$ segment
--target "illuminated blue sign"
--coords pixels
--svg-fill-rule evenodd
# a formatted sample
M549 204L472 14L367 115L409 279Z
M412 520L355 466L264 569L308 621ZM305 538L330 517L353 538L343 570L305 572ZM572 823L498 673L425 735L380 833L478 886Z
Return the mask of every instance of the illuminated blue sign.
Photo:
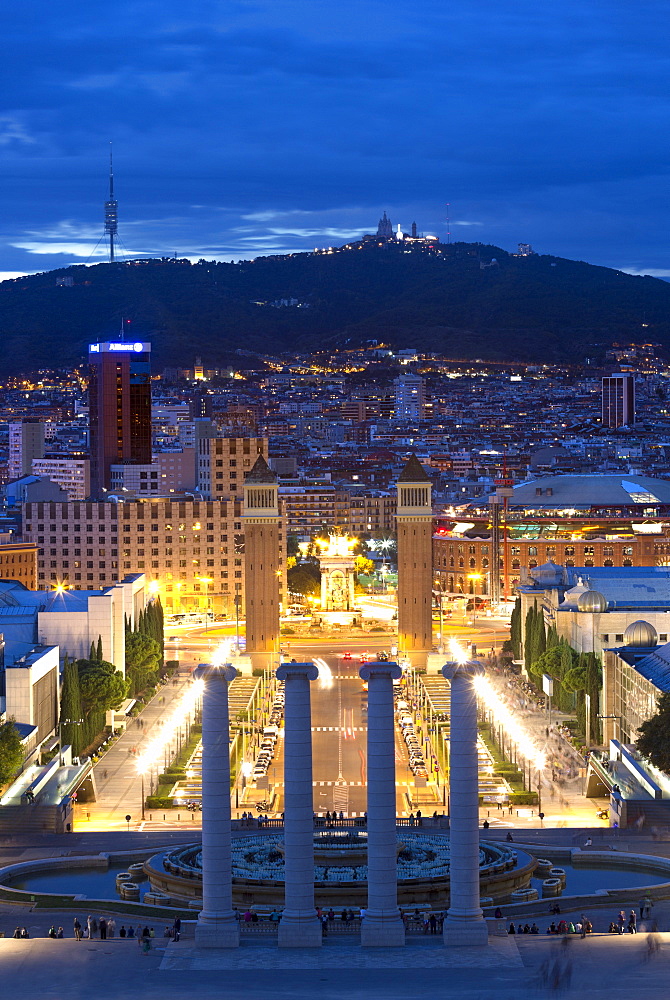
M148 353L151 349L150 343L146 342L135 342L131 343L118 341L120 342L108 342L89 345L89 353L103 353L112 352L135 353Z

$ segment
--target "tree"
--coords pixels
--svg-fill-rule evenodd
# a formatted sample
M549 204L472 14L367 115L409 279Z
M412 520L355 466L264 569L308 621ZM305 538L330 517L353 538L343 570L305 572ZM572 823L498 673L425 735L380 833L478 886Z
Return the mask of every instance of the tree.
M657 713L640 726L636 745L641 754L646 757L657 767L670 774L670 693L664 693L659 696L657 707Z
M156 640L146 635L138 633L129 633L126 637L125 664L127 677L130 683L130 694L134 696L145 689L148 685L156 680L156 674L160 665L160 646Z
M318 568L314 563L308 562L302 562L287 572L288 589L294 593L298 593L304 596L313 595L318 595L320 592L320 572Z
M66 654L64 662L60 709L60 726L62 745L72 745L74 755L78 755L83 750L82 739L82 727L83 719L79 683L79 675L76 662L70 661Z
M111 709L117 709L127 696L128 684L122 674L110 662L87 659L81 659L76 662L78 672L83 722L82 729L82 746L88 747L105 726L105 712Z
M526 670L529 671L535 658L534 651L534 621L536 613L536 607L534 606L528 609L525 620L524 635L524 659Z
M96 655L96 659L99 663L103 661L103 651L102 640L101 635L99 635L97 644Z
M24 760L24 751L19 732L15 724L13 717L0 728L0 787L11 781L19 770Z

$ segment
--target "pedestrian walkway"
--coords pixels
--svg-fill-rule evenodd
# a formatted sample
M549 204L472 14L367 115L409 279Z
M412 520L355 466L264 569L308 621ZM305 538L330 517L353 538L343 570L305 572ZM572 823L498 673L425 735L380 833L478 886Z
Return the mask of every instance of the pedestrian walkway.
M164 684L136 718L130 720L127 729L94 766L94 775L98 801L91 803L83 803L75 807L75 831L89 830L140 829L142 821L141 781L137 771L136 756L155 733L162 719L169 714L175 702L180 698L191 681L189 675L179 675ZM184 812L184 822L191 822L189 815ZM149 787L145 785L145 795L149 794Z

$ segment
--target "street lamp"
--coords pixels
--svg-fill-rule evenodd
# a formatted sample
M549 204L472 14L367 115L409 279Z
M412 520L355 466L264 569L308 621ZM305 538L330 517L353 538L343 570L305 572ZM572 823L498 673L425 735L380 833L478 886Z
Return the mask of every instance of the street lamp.
M235 610L235 647L236 655L239 655L239 608L241 599L239 593L236 593L234 598Z
M476 602L476 583L482 579L482 574L478 573L472 573L467 575L468 580L472 581L473 599L473 619L472 621L473 629L476 625L476 609L477 611Z
M144 781L145 777L145 773L144 769L140 769L139 772L141 780L141 816L142 820L145 820L145 785Z
M207 589L208 585L214 582L212 578L206 577L198 577L199 582L203 583L205 586L206 608L206 627L205 631L208 632L209 618L209 598Z
M439 578L435 580L435 586L437 590L439 601L439 644L438 651L443 653L443 628L444 624L443 617L443 595L444 591L440 580Z

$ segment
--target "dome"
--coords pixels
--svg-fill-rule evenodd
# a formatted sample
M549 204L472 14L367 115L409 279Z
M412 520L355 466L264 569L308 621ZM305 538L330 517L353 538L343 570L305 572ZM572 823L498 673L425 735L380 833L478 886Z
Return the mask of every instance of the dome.
M577 607L580 612L593 613L601 613L607 611L607 601L601 593L589 590L580 594L577 601Z
M642 620L637 620L626 627L624 634L624 644L628 646L646 648L656 646L658 641L657 631L652 625L647 622Z

